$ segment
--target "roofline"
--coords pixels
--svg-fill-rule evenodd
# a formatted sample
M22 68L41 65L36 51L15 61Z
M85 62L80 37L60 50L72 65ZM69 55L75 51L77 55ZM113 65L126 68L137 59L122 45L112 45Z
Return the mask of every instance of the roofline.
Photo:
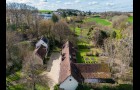
M59 81L59 84L62 84L67 78L71 76L78 82L72 75L71 73L64 81L60 83Z
M65 78L63 82L59 82L59 84L61 84L70 76L71 76L73 75L69 75L66 79Z

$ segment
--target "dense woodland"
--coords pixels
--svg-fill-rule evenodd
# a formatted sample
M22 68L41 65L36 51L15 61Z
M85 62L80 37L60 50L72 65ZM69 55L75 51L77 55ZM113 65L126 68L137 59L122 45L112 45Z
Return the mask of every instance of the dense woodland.
M32 64L33 59L31 54L35 47L35 43L39 40L42 35L49 39L50 43L50 47L51 49L49 53L51 56L51 52L56 51L60 51L62 44L68 40L73 43L75 47L79 48L79 53L77 57L80 63L85 63L84 60L82 61L81 57L89 56L90 57L95 57L97 61L95 62L107 62L103 60L107 58L109 63L108 63L111 68L112 77L116 81L116 85L123 84L129 84L133 85L133 27L133 22L132 17L129 13L117 12L111 12L97 13L99 14L88 12L84 13L77 10L57 10L62 13L58 15L53 13L52 20L47 20L41 19L38 15L39 12L37 8L29 6L25 4L14 3L6 4L6 90L44 90L49 89L47 81L51 79L45 78L39 74L45 70L46 70L46 66L36 66ZM110 89L109 85L104 88L100 86L101 87L97 87L97 90L120 90L120 89ZM81 86L89 89L84 90L88 90L93 87L85 84ZM99 57L104 56L105 58L101 58ZM127 89L121 89L123 90L129 90ZM46 59L46 63L47 61L49 59ZM79 90L81 90L79 85ZM110 85L112 88L114 87ZM132 90L131 88L128 89Z

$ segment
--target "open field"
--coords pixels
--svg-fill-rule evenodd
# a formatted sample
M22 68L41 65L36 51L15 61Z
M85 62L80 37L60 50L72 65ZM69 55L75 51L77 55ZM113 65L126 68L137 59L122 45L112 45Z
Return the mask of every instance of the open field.
M39 10L40 13L50 13L48 12L52 13L54 11L48 10Z
M97 24L106 25L111 25L111 22L107 21L106 19L102 19L98 17L93 17L95 18L89 18L85 19L85 22L96 22Z

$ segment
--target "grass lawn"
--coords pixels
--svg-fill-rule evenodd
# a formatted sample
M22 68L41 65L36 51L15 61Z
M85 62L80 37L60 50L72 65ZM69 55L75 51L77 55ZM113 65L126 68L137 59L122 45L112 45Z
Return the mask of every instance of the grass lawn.
M40 85L38 84L36 84L36 90L50 90L49 87Z
M111 25L111 22L107 21L106 19L102 19L98 17L93 17L95 18L89 18L85 19L85 22L93 22L93 21L97 23L97 24L106 25Z
M133 21L133 16L130 16L128 19L128 20L131 24Z
M72 18L70 17L65 17L69 20Z
M28 90L24 88L26 87L22 84L16 84L18 85L13 85L8 87L6 90Z
M6 77L6 85L10 86L9 87L5 87L9 90L25 90L24 87L24 85L23 84L19 84L13 85L12 84L13 81L17 81L17 80L21 79L21 71L17 71L19 72L16 72L13 74Z
M6 81L10 82L18 80L21 78L21 71L19 71L14 74L10 75L6 77Z
M81 29L77 27L76 26L75 31L76 35L81 35Z
M76 27L75 30L75 34L77 35L81 35L85 37L87 37L88 29L82 29L82 30L81 32L81 28ZM73 28L70 29L73 30Z

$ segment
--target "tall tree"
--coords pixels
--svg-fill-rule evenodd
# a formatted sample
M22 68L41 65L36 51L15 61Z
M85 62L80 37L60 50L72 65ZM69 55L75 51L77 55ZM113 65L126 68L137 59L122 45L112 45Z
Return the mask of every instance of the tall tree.
M51 20L55 23L59 21L57 20L59 20L57 15L53 14L51 19L53 19Z

